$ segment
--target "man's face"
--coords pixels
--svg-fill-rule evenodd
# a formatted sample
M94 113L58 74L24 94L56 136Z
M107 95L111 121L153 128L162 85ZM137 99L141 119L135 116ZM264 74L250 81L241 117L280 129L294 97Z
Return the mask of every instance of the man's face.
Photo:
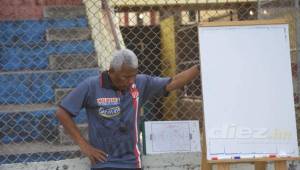
M114 86L120 90L125 90L129 88L135 81L136 76L137 72L137 69L134 69L129 67L123 64L121 69L117 71L117 70L110 69L109 72L109 74Z

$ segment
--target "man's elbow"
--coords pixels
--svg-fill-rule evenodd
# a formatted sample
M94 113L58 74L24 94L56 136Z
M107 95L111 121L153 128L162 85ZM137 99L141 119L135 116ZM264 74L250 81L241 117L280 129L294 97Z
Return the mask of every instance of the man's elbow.
M174 86L172 82L172 81L166 85L165 88L166 92L170 92L174 90Z
M56 112L55 115L60 121L64 120L64 118L69 117L69 115L63 108L59 107L58 107Z

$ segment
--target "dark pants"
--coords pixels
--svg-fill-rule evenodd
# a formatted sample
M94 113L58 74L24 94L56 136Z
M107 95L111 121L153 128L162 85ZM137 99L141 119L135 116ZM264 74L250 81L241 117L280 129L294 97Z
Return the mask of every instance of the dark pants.
M130 169L126 168L93 168L90 170L141 170L141 168L128 168Z

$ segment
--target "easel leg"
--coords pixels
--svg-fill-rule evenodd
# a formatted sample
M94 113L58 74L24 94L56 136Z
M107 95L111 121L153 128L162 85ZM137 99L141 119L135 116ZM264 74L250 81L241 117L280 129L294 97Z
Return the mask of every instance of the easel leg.
M222 164L216 164L217 168L217 170L230 170L230 164L226 163Z
M202 136L202 149L201 164L201 170L212 170L212 164L209 164L207 158L207 153L206 142L205 137L204 124L202 128L203 129L202 132L203 132L201 138Z
M287 166L287 161L276 161L274 162L275 166L275 170L287 170L288 169Z
M201 166L201 170L211 170L212 168L211 164L208 163L206 158L206 154L204 153L202 153Z
M266 170L266 164L267 166L266 162L256 162L254 164L255 166L255 170Z

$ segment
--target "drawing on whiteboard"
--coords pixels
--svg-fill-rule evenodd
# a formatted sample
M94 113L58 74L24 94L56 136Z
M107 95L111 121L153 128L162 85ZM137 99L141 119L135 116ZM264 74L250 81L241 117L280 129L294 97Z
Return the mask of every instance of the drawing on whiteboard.
M190 151L190 135L189 124L179 123L175 125L173 124L169 124L163 128L162 124L158 123L156 124L152 124L151 129L152 127L152 131L156 131L157 133L152 136L153 140L155 137L155 141L152 144L153 152L161 150L167 151L174 150L175 147L177 152L178 151Z

